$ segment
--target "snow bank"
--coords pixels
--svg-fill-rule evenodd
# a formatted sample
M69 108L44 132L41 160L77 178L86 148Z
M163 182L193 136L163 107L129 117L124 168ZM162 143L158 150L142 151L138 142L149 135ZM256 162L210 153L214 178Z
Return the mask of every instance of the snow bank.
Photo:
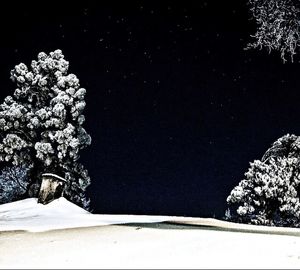
M166 222L181 225L188 225L204 227L209 227L217 229L226 230L257 233L276 234L282 234L287 235L300 236L300 228L290 228L258 226L234 223L208 218L197 218L187 217L165 216L131 215L108 215L92 214L70 202L66 199L62 197L46 205L38 204L36 198L27 199L11 203L0 205L0 231L20 231L39 232L63 229L86 227L111 225L135 223L141 224L144 223L159 223Z
M50 231L38 233L22 232L0 232L1 251L0 256L0 269L6 269L145 269L285 269L300 269L300 237L269 234L262 234L220 231L198 227L171 225L163 223L146 225L122 226L113 225Z
M92 214L75 205L64 198L58 199L46 205L38 204L36 198L32 198L11 203L0 205L0 231L10 231L21 230L33 232L38 232L61 229L84 227L118 224L137 223L154 223L167 221L171 217L152 216L120 215L100 215Z
M54 269L120 269L151 269L214 268L231 269L252 268L283 269L300 268L300 230L291 228L270 228L266 227L236 224L212 219L177 217L121 215L93 215L63 198L60 198L47 205L38 204L36 199L28 199L0 206L0 236L1 250L5 251L0 253L0 268ZM127 223L139 223L138 225L124 226L113 225ZM175 224L160 223L167 221ZM159 223L151 225L144 223Z

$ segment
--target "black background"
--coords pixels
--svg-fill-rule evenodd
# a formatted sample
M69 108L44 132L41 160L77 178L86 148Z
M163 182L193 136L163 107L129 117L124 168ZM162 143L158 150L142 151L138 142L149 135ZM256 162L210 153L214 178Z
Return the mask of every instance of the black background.
M242 179L250 161L259 159L272 142L286 133L300 134L298 117L300 113L298 80L299 76L299 62L283 64L278 53L269 54L265 51L244 50L255 31L255 25L248 12L246 1L162 1L155 3L151 1L93 2L84 1L80 4L51 1L19 4L14 2L1 6L0 81L2 99L13 92L15 86L9 79L9 71L20 62L28 64L41 51L49 52L58 48L63 50L66 59L70 61L70 72L76 74L87 91L87 102L85 127L92 137L92 146L82 152L81 159L90 172L92 183L87 192L91 198L93 213L117 213L222 217L226 208L226 198L233 187Z

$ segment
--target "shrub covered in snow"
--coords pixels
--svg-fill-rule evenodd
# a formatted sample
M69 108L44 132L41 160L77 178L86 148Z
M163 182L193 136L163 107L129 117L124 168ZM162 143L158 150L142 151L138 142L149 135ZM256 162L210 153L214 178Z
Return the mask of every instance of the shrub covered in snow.
M14 166L12 167L6 167L1 171L0 178L0 203L6 203L14 201L22 198L25 194L27 190L29 184L28 177L28 173L29 169L23 166Z
M12 96L8 96L0 106L0 133L1 137L0 144L0 161L17 166L25 166L29 168L28 188L26 192L29 197L36 196L40 182L42 173L47 172L58 174L66 179L68 183L65 193L70 200L82 206L88 204L84 191L91 182L87 171L79 161L79 151L91 144L91 138L82 126L85 120L83 113L86 104L85 99L86 90L80 87L79 79L73 74L68 74L69 62L65 60L61 50L57 50L48 54L39 52L37 60L32 61L29 67L22 63L16 66L11 72L11 79L18 85Z
M250 164L250 168L245 174L245 178L231 192L227 199L231 212L227 211L226 215L227 219L234 221L259 225L286 226L300 227L300 158L300 138L294 135L288 134L277 140L265 154L261 160L256 160Z
M254 41L247 47L252 48L267 48L269 51L274 50L280 51L282 60L286 62L286 56L290 57L293 62L294 55L295 55L300 44L300 4L299 0L249 0L248 3L253 17L257 25L257 32L253 35Z

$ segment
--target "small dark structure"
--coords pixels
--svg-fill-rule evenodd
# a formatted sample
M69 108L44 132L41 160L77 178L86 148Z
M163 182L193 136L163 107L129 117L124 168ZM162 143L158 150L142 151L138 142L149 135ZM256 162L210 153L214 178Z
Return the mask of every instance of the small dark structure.
M43 205L50 203L50 202L63 196L64 189L67 182L65 179L57 175L49 173L46 173L42 175L42 182L39 193L38 199L38 203L45 204Z

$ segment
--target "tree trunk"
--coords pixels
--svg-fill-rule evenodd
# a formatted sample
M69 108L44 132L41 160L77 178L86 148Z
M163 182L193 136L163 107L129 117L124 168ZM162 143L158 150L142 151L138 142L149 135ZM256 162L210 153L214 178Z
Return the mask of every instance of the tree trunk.
M65 188L66 180L63 178L54 174L47 173L42 175L42 182L39 193L38 199L38 203L44 204L44 205L49 203L56 199L57 199L63 196L64 188Z

